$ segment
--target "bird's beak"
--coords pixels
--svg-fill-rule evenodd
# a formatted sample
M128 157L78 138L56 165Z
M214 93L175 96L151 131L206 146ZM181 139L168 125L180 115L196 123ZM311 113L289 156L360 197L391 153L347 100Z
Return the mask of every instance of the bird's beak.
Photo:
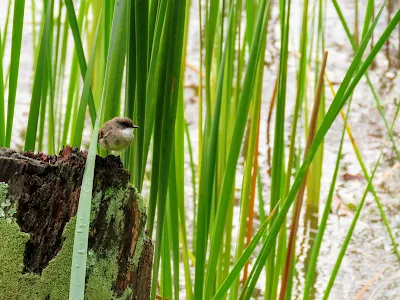
M139 126L135 125L133 125L133 128L139 128Z

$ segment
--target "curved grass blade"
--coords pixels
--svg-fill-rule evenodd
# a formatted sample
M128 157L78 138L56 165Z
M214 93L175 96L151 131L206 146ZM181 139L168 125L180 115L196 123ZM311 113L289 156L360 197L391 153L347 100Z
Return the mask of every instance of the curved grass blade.
M400 254L398 248L398 246L396 242L392 231L387 217L384 211L380 200L374 185L371 185L370 189L376 203L384 224L391 240L393 247L394 252L397 258L400 263ZM366 166L362 158L360 151L354 138L352 132L351 128L349 124L346 125L346 130L354 150L356 156L365 177L368 181L370 176ZM390 129L389 128L388 136L392 134L393 124ZM342 110L341 113L342 119L346 119L346 116ZM333 94L335 94L332 87L331 83L328 81L331 90ZM393 123L395 119L395 117L392 122Z
M252 114L251 121L249 125L250 131L249 140L247 148L246 162L244 172L241 195L240 208L240 220L239 231L236 246L235 258L238 259L242 254L245 247L245 239L247 238L247 244L249 243L252 235L251 232L252 231L254 199L255 176L257 169L257 163L259 132L259 128L261 108L263 68L264 69L263 63L259 62L257 71L258 73L256 85L256 91L254 97L254 101L252 104ZM231 291L230 299L237 299L240 281L241 280L237 279ZM243 278L247 277L246 267Z
M160 149L161 153L161 162L159 166L160 178L165 179L160 181L158 188L158 205L157 218L156 241L153 268L152 288L151 293L151 299L155 299L156 288L156 284L158 276L164 220L166 205L166 199L168 187L168 179L170 175L170 170L172 153L172 149L174 138L173 136L179 96L179 90L182 79L182 59L186 12L186 0L180 1L173 1L172 6L172 14L171 39L169 45L169 52L165 86L162 123L162 132Z
M189 258L187 242L185 207L185 187L183 183L184 181L185 158L184 151L184 141L185 129L187 125L184 115L184 91L183 84L179 85L175 135L175 150L172 155L172 173L175 173L176 182L181 184L177 185L177 195L175 199L170 198L170 209L171 221L176 221L171 224L179 223L179 230L176 225L172 227L172 238L175 234L176 245L173 245L174 261L174 278L175 298L179 300L179 293L180 289L179 284L180 280L179 279L179 255L180 251L179 240L180 235L182 242L182 256L184 268L186 295L186 299L191 300L193 292L192 290L188 258ZM187 43L190 14L191 1L186 2L184 26L182 50L182 62L186 60ZM184 78L185 74L185 64L181 64L181 78Z
M107 55L109 50L110 38L110 36L112 24L115 1L110 0L104 2L104 12L105 10L104 17L104 49L105 55Z
M192 144L191 139L189 132L189 128L187 120L185 118L185 134L187 142L188 151L189 153L190 163L191 175L192 173L191 179L193 198L193 216L197 216L196 201L197 197L196 186L196 168L194 160ZM196 228L196 218L193 218L193 228Z
M55 19L56 33L56 42L54 46L52 55L55 55L54 62L53 71L54 77L52 80L52 84L51 91L52 99L56 99L54 112L56 117L60 120L61 118L59 117L61 113L62 99L56 95L57 91L57 87L61 78L59 74L60 67L61 63L61 58L60 54L62 54L62 34L63 36L62 28L66 26L62 26L62 18L63 6L61 0L59 2L59 6L57 18ZM54 141L54 147L59 148L60 127L57 127L57 124L55 124ZM32 29L35 33L35 23L32 19ZM36 51L34 46L33 48L33 54ZM54 122L54 113L52 116ZM59 130L56 132L57 128Z
M228 34L226 45L222 56L215 100L214 112L212 118L211 129L209 138L207 142L207 153L202 162L204 166L202 176L205 180L200 181L199 204L199 212L196 223L200 225L197 229L196 234L196 261L195 284L195 298L203 297L203 291L202 291L204 280L208 233L210 218L211 202L213 190L213 184L216 170L217 152L217 145L220 121L221 108L225 70L225 65L230 36ZM212 290L211 285L215 277L217 257L214 257L213 271L207 273L207 277L205 290L205 297L209 299ZM233 21L233 17L234 5L232 5L230 10L229 27L232 27ZM210 273L211 276L209 280Z
M168 76L167 72L169 53L169 44L172 37L172 9L173 1L161 0L159 4L159 14L157 18L154 41L160 41L160 43L154 42L151 58L147 84L146 116L145 123L144 158L141 163L146 164L152 133L154 127L153 144L153 151L152 163L150 196L149 200L148 211L147 226L151 236L153 232L159 185L159 181L161 154L162 153L161 146L163 118L165 97L164 95L166 87L165 82ZM145 170L145 164L141 167Z
M142 0L140 1L134 1L135 9L135 37L138 42L136 42L136 91L136 100L134 112L134 119L136 124L145 129L146 102L148 65L148 15L149 5L148 0ZM139 191L141 191L143 179L145 162L144 161L144 140L145 130L139 130L136 135L135 142L135 160L136 166L134 170L134 182Z
M136 87L136 47L135 24L135 3L132 1L128 1L127 6L128 15L127 18L127 38L126 61L126 71L125 94L125 99L124 116L134 120L134 115ZM133 147L129 147L125 153L125 158L124 156L123 162L128 168L131 174L134 174L134 168L133 161L131 165L132 158L135 156ZM131 181L135 180L131 176Z
M5 105L4 92L3 69L3 60L1 56L0 57L0 147L4 147L5 145L5 126L6 122L5 115L5 110L4 103ZM1 29L0 30L0 49L2 48Z
M252 237L253 230L254 210L255 195L257 180L257 175L259 171L258 162L259 141L260 131L261 110L261 106L258 114L256 138L254 151L253 158L253 167L251 188L250 201L250 210L248 214L249 218L246 235L246 248L250 244ZM243 281L247 281L248 269L248 263L244 267ZM258 97L262 98L261 97L261 89Z
M385 143L382 148L376 163L369 179L364 193L355 213L354 217L347 234L341 248L340 252L336 261L328 283L327 287L324 292L323 298L324 300L328 299L331 289L333 285L338 272L342 261L355 228L357 222L360 215L367 195L370 190L370 187L376 171L379 165L380 160L382 155L385 148Z
M214 51L214 43L217 26L219 8L220 4L220 0L216 0L214 1L208 1L205 7L206 11L205 34L205 63L206 75L205 79L206 91L207 115L211 116L212 107L211 106L212 102L211 95L211 81L212 63ZM208 117L207 120L211 120Z
M306 280L303 299L305 300L309 298L308 297L311 285L314 278L316 264L319 252L320 246L322 242L324 231L326 227L326 223L330 212L333 195L334 191L334 187L336 180L339 167L339 162L340 160L343 141L344 132L349 129L347 121L349 114L349 107L344 118L345 123L343 129L341 141L338 153L338 156L334 173L331 186L326 204L320 224L311 257ZM391 127L392 130L396 119L400 109L400 105L398 105ZM369 185L369 190L373 193L375 198L376 193L374 191L373 184ZM366 173L364 173L366 178L370 181L370 176ZM351 97L349 105L350 105L352 99ZM380 203L379 201L376 203Z
M94 172L97 144L97 137L101 118L97 117L93 131L90 144L86 162L85 170L82 183L76 220L76 224L71 269L70 287L69 298L72 299L83 300L84 298L85 283L86 269L87 253L90 216ZM102 109L103 101L102 101L99 107L98 116L100 115Z
M123 79L126 51L126 43L127 33L126 29L127 23L127 15L126 11L127 5L127 0L120 0L116 2L119 12L122 8L121 16L117 19L119 23L117 27L118 31L111 33L116 35L115 37L116 41L112 52L109 52L110 58L109 72L106 75L106 81L112 82L106 91L105 98L105 103L103 120L107 121L120 114L121 98L121 88ZM116 10L114 13L114 22L116 15Z
M79 87L79 73L78 58L75 50L73 54L72 60L69 83L67 100L63 131L61 143L62 147L66 145L69 132L72 127L71 123L71 119L72 111L75 111L74 107L76 107L76 102L78 98L77 96ZM82 29L84 20L86 15L85 14L85 2L81 2L80 4L78 16L78 28ZM66 21L66 25L69 24L68 12L67 11ZM101 95L98 97L101 98Z
M158 17L157 16L157 15L159 11L160 0L150 0L148 4L149 9L148 18L148 32L152 33L155 32L156 21ZM151 34L148 37L149 54L148 52L149 59L151 56L152 50L154 45L153 41L157 39L156 38L155 35Z
M172 5L171 1L165 0L160 1L160 11L165 11L162 15L163 23L158 18L156 30L156 38L158 33L161 34L161 39L160 48L154 47L154 51L151 60L147 86L148 90L147 93L148 98L147 103L147 115L145 129L146 133L145 136L144 149L146 158L143 162L147 161L147 156L149 148L151 136L154 126L153 143L153 153L152 162L151 183L148 210L147 226L151 236L153 231L157 201L159 177L159 167L161 152L160 148L161 146L162 124L165 83L167 76L167 68L169 49L169 42L171 38L172 10ZM158 56L155 52L159 49ZM153 88L149 89L150 83Z
M48 120L48 142L47 147L49 155L50 154L54 154L55 152L55 146L54 142L55 138L54 133L55 135L54 120L54 92L52 68L52 61L51 57L52 55L51 50L50 43L48 44L47 59L47 68L46 66L47 72L49 93L48 112L48 116L47 114Z
M305 158L301 167L290 190L286 200L271 229L249 277L249 279L246 283L241 297L248 300L254 288L263 267L265 261L268 257L273 243L285 217L290 207L305 176L307 170L318 148L336 117L342 108L371 63L397 25L400 21L400 11L397 13L389 24L363 64L350 84L350 81L357 69L360 61L371 37L372 33L383 10L384 6L382 6L366 36L363 40L347 73L321 125L310 148L310 150Z
M155 126L155 120L157 101L160 94L162 94L164 88L162 84L159 84L161 74L163 74L168 53L167 40L170 34L166 31L171 17L170 10L167 10L167 6L168 0L160 0L157 19L154 34L154 42L153 44L146 86L146 117L145 119L143 148L142 169L145 170L145 165L147 161L152 133Z
M160 288L160 292L162 299L175 299L171 296L173 295L172 281L171 258L171 252L170 248L171 238L171 222L169 214L167 212L165 219L164 229L162 242L162 246L161 254L162 252L161 261L161 269ZM169 197L166 201L169 202ZM175 298L178 299L180 298Z
M61 142L61 146L65 146L67 143L68 134L71 127L72 127L71 123L71 115L73 108L74 104L75 94L77 93L78 87L78 64L76 54L74 54L72 60L70 75L69 81L69 85L68 89L67 96L66 110L64 118L64 123Z
M297 86L295 106L294 111L292 125L290 147L287 168L285 183L285 192L284 196L286 196L289 190L292 173L293 164L295 155L295 142L297 134L297 123L299 115L299 112L304 95L306 84L307 51L308 31L308 23L307 25L308 15L308 0L305 0L303 4L303 14L302 27L301 28L302 32L300 44L300 51L301 55L297 80Z
M12 36L11 54L10 71L8 97L7 127L6 128L6 143L7 147L10 147L12 131L14 115L15 103L17 88L19 68L21 47L24 16L25 0L14 1L13 29ZM5 43L5 38L4 40L3 47Z
M51 11L53 0L48 0L46 10L45 20L42 35L41 37L39 51L36 66L32 91L32 96L30 104L30 108L28 122L26 138L24 147L25 151L31 150L32 152L35 148L36 137L37 131L38 121L42 95L42 87L44 83L45 73L46 58L48 45L50 26L53 24L51 23L52 9Z
M393 133L391 128L389 128L389 125L385 116L381 102L371 81L369 77L368 72L365 72L365 76L374 98L376 105L387 130L390 139L398 160L400 161L400 154L398 150L395 142L393 138ZM388 220L381 204L379 198L373 185L371 187L371 191L377 204L379 210L384 223L387 229L394 248L394 251L399 261L400 261L400 254L391 229ZM336 0L333 1L334 6L348 38L354 50L356 50L357 45L356 45L353 37L350 32L349 28L341 10ZM368 180L369 177L367 168L366 168L362 158L359 150L352 137L351 130L348 124L346 127L349 136L352 141L352 144L356 155L364 174L365 178ZM363 37L365 36L366 28L366 24L369 24L369 20L373 12L373 1L369 0L364 23L363 33Z
M120 59L112 53L119 47L115 48L118 41L118 31L125 31L124 22L120 20L125 18L126 14L124 10L124 6L117 0L112 27L112 32L106 68L106 74L104 81L102 99L97 114L97 116L90 143L80 196L77 215L74 242L71 270L70 289L70 299L84 300L85 280L87 253L90 212L94 172L97 143L97 138L100 122L101 111L106 99L107 90L114 85L113 81L114 77L110 75L112 62L113 59Z
M235 125L233 130L231 146L229 152L218 204L216 216L211 236L211 243L209 255L209 262L205 292L211 289L215 276L216 265L220 248L222 245L220 237L222 236L228 206L234 180L236 166L239 156L243 136L253 90L257 68L257 63L261 55L260 50L262 45L261 41L265 37L267 29L265 25L270 3L270 1L264 0L261 5L258 16L254 35L250 53L248 67L245 75L244 82L238 105ZM199 214L201 213L199 206Z
M165 61L160 72L160 80L158 88L159 93L158 93L156 101L156 107L154 125L153 150L152 163L151 182L149 202L147 214L148 214L147 222L147 226L149 230L150 235L152 235L154 226L155 217L159 185L159 178L160 168L159 168L161 157L161 144L162 128L163 108L164 96L165 84L161 84L165 81L166 75L167 61Z
M303 300L307 300L309 296L311 285L314 279L315 270L320 248L323 239L324 233L331 208L332 201L336 182L339 169L342 152L345 131L348 118L350 110L351 104L353 98L351 98L349 102L346 117L344 121L344 126L342 132L340 143L339 147L335 166L334 173L332 177L331 184L322 217L320 223L318 227L318 231L312 251L309 264L307 271L307 275L304 290Z
M168 227L168 229L171 241L171 245L169 246L171 249L172 255L170 254L168 258L164 256L164 259L173 260L173 275L174 295L174 299L179 299L179 271L180 273L179 264L180 249L179 244L179 229L181 226L178 215L178 201L183 201L179 198L183 195L178 195L178 189L180 189L182 185L179 185L177 180L178 172L181 173L179 166L180 162L178 162L179 158L184 156L177 157L173 153L171 163L171 167L169 183L169 197L167 201L168 205L166 217L166 222L164 230L165 235ZM175 149L184 149L182 148L178 148L177 141L178 137L178 133L176 130L175 135ZM178 181L183 183L184 181Z
M271 219L274 215L279 203L277 203L276 207L272 210L269 216L265 218L259 229L238 260L232 269L227 277L219 288L215 295L214 295L213 299L222 299L229 289L234 283L235 279L239 276L241 271L249 260L251 255L254 251L258 243L263 236Z
M92 46L89 63L85 76L84 84L80 103L77 117L73 132L72 145L80 148L84 126L86 111L87 106L90 95L92 78L94 62L97 44L99 30L101 22L102 11L101 9L99 16L96 29L94 40Z
M65 12L65 17L63 29L63 34L62 38L61 51L59 67L57 73L57 81L56 97L59 102L58 117L58 144L57 148L62 148L62 139L63 135L62 130L63 129L62 122L63 121L61 105L62 105L62 99L61 95L63 95L64 90L64 86L63 81L66 62L67 47L68 39L68 18Z
M47 100L48 84L48 60L46 60L44 74L42 89L40 108L39 123L39 130L38 135L37 150L40 151L44 151L43 143L44 141L44 131L46 115Z
M270 209L272 209L281 197L284 186L284 178L285 174L284 169L285 143L285 117L287 85L289 36L290 22L291 0L287 1L280 1L281 6L280 10L281 22L281 34L282 38L280 54L281 58L280 61L277 91L276 106L276 114L274 130L274 138L272 162L271 175L271 184ZM272 299L277 298L278 279L280 271L281 265L280 261L283 261L284 248L285 248L286 233L282 229L278 243L278 248L280 251L276 253L276 245L272 244L272 254L267 263L266 288L266 299ZM300 105L300 99L296 99L296 105ZM293 126L296 127L295 120L296 116L294 115ZM275 252L276 254L276 262L275 259Z
M74 39L75 44L75 48L83 80L85 80L85 75L87 71L87 67L80 34L77 20L72 0L65 0L65 5L67 9L68 16L69 22ZM91 115L92 124L94 124L96 119L96 111L92 92L90 88L89 93L89 98L88 98L90 117ZM85 1L82 1L81 5L85 5Z
M296 238L303 200L304 198L304 194L307 182L307 175L303 182L297 195L297 196L294 208L294 213L291 226L289 239L287 248L286 257L284 268L282 276L281 285L280 295L279 299L284 300L287 290L289 275L290 274L294 256ZM325 52L322 63L319 76L312 114L310 122L309 129L305 151L307 153L312 142L317 128L318 115L320 110L320 106L323 86L325 69L328 55L328 52Z
M373 85L369 76L368 72L365 72L365 76L369 87L372 93L375 102L384 124L387 131L397 158L400 163L400 152L397 147L396 141L394 139L393 135L389 129L389 124L386 117L380 100ZM357 45L355 40L351 33L337 0L332 0L334 6L347 36L351 44L354 51L358 50L357 49ZM369 1L366 14L365 21L365 25L372 14L372 10L371 6L374 6L370 2L374 1ZM364 25L363 34L363 38L366 30ZM386 4L386 0L385 2L384 6Z

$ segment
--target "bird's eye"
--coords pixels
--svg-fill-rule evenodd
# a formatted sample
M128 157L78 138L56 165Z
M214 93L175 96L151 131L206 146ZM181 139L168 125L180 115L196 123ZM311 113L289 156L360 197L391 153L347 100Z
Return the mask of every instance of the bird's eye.
M132 128L133 127L131 123L126 121L121 121L120 123L123 127Z

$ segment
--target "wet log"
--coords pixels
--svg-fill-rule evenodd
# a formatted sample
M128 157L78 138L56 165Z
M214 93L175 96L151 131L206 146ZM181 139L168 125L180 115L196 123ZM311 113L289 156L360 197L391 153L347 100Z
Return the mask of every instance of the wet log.
M0 299L68 299L71 262L76 216L86 157L86 153L66 147L58 156L49 156L30 152L20 153L4 148L0 148ZM120 159L110 155L107 160L97 156L96 163L90 225L85 295L85 299L149 299L152 267L153 246L145 231L146 215L145 205L141 196L129 183L130 173L123 168Z

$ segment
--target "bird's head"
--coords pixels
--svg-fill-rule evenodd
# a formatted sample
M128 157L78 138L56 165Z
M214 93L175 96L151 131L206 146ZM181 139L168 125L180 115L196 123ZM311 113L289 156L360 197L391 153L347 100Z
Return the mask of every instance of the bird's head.
M121 129L125 129L130 128L135 129L140 127L136 125L135 125L131 119L126 117L118 117L116 118L115 119L116 123L115 121L117 127Z

